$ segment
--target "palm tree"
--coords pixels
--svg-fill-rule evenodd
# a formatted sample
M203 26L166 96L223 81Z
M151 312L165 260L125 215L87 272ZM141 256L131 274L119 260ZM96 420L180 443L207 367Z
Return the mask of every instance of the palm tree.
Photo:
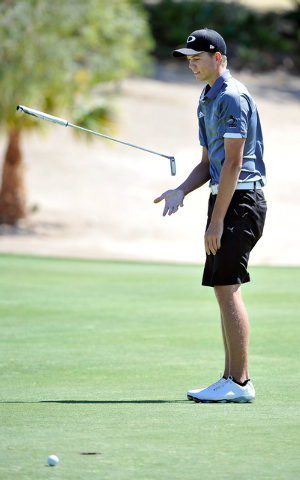
M19 146L20 131L16 128L12 128L9 132L9 140L4 162L2 177L2 188L0 194L0 223L15 224L17 220L26 217L26 193L25 191L23 166L21 152Z
M109 127L112 118L110 106L104 103L93 105L91 109L82 104L94 86L102 82L118 80L140 70L147 59L147 52L153 47L146 18L142 8L130 0L85 0L48 1L42 0L2 0L0 7L0 81L1 93L0 126L7 132L8 142L4 160L0 198L0 222L14 225L22 218L26 217L26 192L24 180L24 168L20 143L21 136L26 130L42 128L42 124L31 117L18 115L15 110L18 103L61 116L67 111L77 111L76 115L72 114L72 120L90 129Z

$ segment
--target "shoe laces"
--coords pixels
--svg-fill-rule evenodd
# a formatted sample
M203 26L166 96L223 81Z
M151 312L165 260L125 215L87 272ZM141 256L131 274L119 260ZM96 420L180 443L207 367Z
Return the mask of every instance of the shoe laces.
M228 381L233 379L232 378L230 375L222 384L219 384L215 389L214 387L214 391L218 389L220 389L224 387L228 382Z

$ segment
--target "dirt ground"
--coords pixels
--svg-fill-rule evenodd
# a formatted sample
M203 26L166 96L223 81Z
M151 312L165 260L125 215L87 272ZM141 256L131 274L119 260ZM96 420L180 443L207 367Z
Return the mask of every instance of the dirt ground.
M18 227L0 226L0 252L67 257L191 263L204 263L203 237L209 191L207 185L185 198L185 207L170 217L162 218L162 204L155 205L152 201L164 191L181 183L200 159L202 149L198 146L196 108L203 84L198 84L189 72L175 70L172 63L158 69L153 78L128 79L121 84L118 99L118 129L113 135L120 139L176 158L177 176L171 177L168 159L95 137L91 143L75 139L72 129L50 124L47 138L29 134L23 135L22 146L26 168L26 181L30 214ZM300 265L299 240L299 216L300 194L298 174L300 134L299 125L300 101L300 78L288 75L282 72L260 75L232 72L240 80L245 83L257 102L264 133L268 184L265 190L269 209L264 235L252 253L251 264L278 265ZM0 138L0 154L3 159L6 139L3 134Z

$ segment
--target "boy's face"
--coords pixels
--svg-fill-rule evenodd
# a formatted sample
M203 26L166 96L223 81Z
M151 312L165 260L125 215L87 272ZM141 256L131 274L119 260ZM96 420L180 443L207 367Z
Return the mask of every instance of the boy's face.
M197 81L205 81L209 84L212 85L216 79L216 75L219 64L217 56L221 56L217 52L214 56L210 56L206 51L202 53L191 56L187 56L189 64L189 68L192 70Z

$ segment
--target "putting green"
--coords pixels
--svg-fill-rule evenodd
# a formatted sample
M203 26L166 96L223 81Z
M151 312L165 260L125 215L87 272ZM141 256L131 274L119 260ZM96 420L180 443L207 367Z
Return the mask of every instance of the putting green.
M212 289L200 287L202 267L194 266L53 259L0 255L0 329L1 390L0 411L0 478L4 480L43 479L167 480L230 479L296 479L299 471L299 288L300 268L251 268L252 283L242 287L251 325L250 372L258 396L254 404L196 404L186 400L186 390L203 386L217 380L223 366L222 342L217 307ZM51 454L57 455L60 460L56 467L47 467L47 457Z

